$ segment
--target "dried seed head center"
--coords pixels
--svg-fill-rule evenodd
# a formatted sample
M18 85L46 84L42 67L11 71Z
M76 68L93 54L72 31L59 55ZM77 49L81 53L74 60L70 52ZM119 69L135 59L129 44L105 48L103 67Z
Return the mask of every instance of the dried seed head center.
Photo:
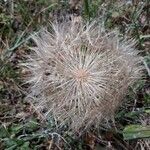
M86 82L87 81L89 76L88 72L84 69L82 68L80 68L74 71L74 76L77 82Z

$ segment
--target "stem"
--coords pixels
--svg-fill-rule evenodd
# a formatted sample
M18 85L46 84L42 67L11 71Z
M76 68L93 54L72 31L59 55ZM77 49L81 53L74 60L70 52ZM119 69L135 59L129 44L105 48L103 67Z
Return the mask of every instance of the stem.
M85 14L87 16L88 20L90 20L90 16L89 7L89 1L88 0L84 0L84 4Z

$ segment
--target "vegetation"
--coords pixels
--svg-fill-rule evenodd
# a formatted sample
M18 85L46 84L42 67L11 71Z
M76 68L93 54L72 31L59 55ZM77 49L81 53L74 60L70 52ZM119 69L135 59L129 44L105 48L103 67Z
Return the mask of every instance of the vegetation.
M150 149L150 78L150 54L149 50L150 42L150 23L149 19L150 7L149 0L142 0L126 1L122 2L118 0L111 0L107 1L103 0L83 0L82 2L78 0L69 0L60 1L50 0L1 0L0 3L0 79L0 149L11 150L15 150L62 149L75 149L79 150L86 149L123 149L127 150L132 149L136 150L145 149L145 150ZM24 100L28 86L23 84L22 79L29 73L19 68L18 63L25 61L25 54L30 52L28 47L35 45L31 39L31 35L38 31L43 27L47 26L50 27L49 22L57 19L60 23L64 17L69 18L74 14L78 18L82 18L86 21L99 20L102 18L107 29L115 29L120 31L120 37L130 37L136 39L137 43L136 47L144 58L143 63L145 69L143 79L138 81L133 87L129 89L125 102L116 113L114 121L109 129L102 125L97 131L93 128L84 134L77 133L73 133L67 130L67 125L57 129L56 121L52 118L45 119L36 109L32 103Z

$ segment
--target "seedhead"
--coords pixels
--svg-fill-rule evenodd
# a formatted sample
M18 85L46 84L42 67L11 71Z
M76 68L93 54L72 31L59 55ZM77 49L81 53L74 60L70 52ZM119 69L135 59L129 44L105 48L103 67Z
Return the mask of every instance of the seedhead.
M52 31L43 30L37 35L32 38L36 42L36 47L32 49L31 53L28 57L27 61L24 65L29 72L28 78L26 80L30 85L28 97L35 102L36 107L42 111L44 109L44 115L52 115L56 119L58 123L63 124L68 123L70 128L75 131L93 126L97 127L101 124L104 123L113 118L115 112L122 103L124 96L128 93L128 88L134 84L141 76L141 59L138 55L138 51L134 49L134 44L133 40L122 40L118 37L118 33L115 31L108 32L99 24L94 22L89 24L84 25L84 23L68 22L64 22L60 24L52 24Z

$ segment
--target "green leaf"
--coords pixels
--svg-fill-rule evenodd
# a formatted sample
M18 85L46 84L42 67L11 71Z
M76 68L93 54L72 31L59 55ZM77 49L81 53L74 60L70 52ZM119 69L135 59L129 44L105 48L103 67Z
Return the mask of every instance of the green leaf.
M112 17L115 18L119 17L120 16L119 12L114 11L113 13L112 11Z
M150 126L135 125L128 125L123 131L123 136L125 140L135 139L140 138L146 138L150 137Z
M125 117L129 117L134 119L135 117L139 117L140 114L145 113L150 113L150 109L148 108L140 108L139 110L126 113L125 116Z
M16 150L17 146L18 145L14 145L10 147L5 149L6 150Z
M22 129L23 131L23 125L13 125L11 128L11 130L12 134L16 134L20 132Z
M133 118L138 117L142 112L143 114L143 110L138 110L140 111L135 111L129 112L125 114L125 117Z
M89 0L84 0L84 8L85 16L89 19L90 19L90 15L89 8L90 10L89 5Z
M17 146L17 142L15 140L8 138L4 138L6 139L3 139L4 144L5 142L6 150L15 150L15 149Z
M146 109L148 110L145 110L145 114L146 113L150 114L150 109Z
M4 138L9 136L9 134L6 128L2 125L1 127L0 125L0 138Z
M25 142L20 148L20 150L29 150L30 149L29 146L30 142Z
M27 131L32 131L36 130L39 126L38 122L36 120L32 120L28 122L24 125L25 127L25 129L29 130Z
M3 141L5 145L6 150L29 150L29 144L31 144L27 141L26 143L24 140L20 139L12 138L14 139L9 138L5 138L4 140L3 138Z

